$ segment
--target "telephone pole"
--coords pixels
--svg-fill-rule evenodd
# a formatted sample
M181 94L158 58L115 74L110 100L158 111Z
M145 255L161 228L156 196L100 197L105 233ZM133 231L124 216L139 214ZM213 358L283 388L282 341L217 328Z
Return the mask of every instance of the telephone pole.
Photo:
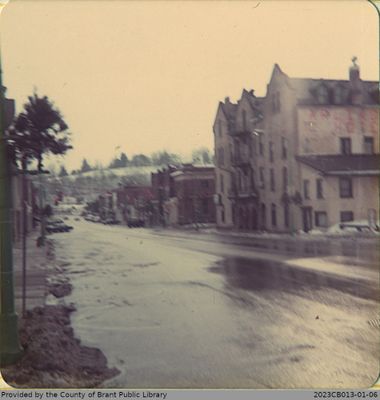
M1 61L0 63L0 366L11 364L17 361L22 356L22 351L18 337L18 318L15 312L14 299L13 274L12 233L12 226L11 211L12 207L11 170L6 146L5 135L5 111L4 107L5 95L4 93L5 89L2 84L2 78Z

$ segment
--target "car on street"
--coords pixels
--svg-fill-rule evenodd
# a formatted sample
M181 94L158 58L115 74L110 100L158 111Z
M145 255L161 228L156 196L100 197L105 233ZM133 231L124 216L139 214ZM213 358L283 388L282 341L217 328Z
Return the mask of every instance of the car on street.
M140 219L130 219L127 224L129 228L140 227L144 227L145 225L145 221Z
M119 220L112 218L108 218L101 221L104 223L102 224L111 225L119 224L120 222Z
M51 220L47 221L46 228L46 232L49 233L69 232L73 229L73 227L66 224L63 220L59 219L55 219L57 220Z

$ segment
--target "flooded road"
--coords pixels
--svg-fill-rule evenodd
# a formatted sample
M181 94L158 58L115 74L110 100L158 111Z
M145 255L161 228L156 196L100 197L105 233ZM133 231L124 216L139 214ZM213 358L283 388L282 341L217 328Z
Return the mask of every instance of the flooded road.
M58 261L69 263L69 274L74 290L66 300L76 304L77 310L72 319L75 332L85 344L100 348L108 358L109 365L122 371L116 378L104 383L104 387L149 388L282 388L369 387L378 377L378 330L367 322L378 317L378 273L371 267L339 265L315 259L292 258L274 254L257 252L250 247L197 239L160 236L146 230L107 226L82 221L75 223L74 232L54 236Z

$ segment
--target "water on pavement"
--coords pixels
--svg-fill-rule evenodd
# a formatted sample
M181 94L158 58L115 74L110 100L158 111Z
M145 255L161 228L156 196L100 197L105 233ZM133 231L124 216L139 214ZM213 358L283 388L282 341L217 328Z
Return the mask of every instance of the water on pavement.
M377 282L367 279L363 271L363 279L357 281L289 265L275 257L257 258L251 249L229 249L226 245L159 237L147 231L100 225L82 221L75 224L74 232L54 236L59 260L70 263L69 275L74 289L67 301L75 302L77 310L72 320L75 332L85 344L98 347L105 353L111 367L118 367L121 372L115 379L104 383L105 387L151 388L264 388L369 387L378 377L378 330L368 325L368 320L376 317L378 309Z

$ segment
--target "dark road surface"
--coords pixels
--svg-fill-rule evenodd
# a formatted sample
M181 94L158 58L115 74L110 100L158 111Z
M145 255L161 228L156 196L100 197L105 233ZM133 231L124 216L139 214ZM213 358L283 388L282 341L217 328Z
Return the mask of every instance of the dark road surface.
M151 388L264 388L369 387L378 377L379 342L379 331L367 322L378 317L379 275L370 255L350 257L347 262L334 250L327 258L305 256L304 252L285 255L280 251L258 251L237 239L221 238L215 235L155 232L142 229L130 229L120 226L105 226L82 221L74 223L75 229L71 233L54 235L59 262L70 264L69 275L75 290L67 300L76 303L78 310L73 319L74 332L86 343L101 348L108 358L109 364L120 369L121 374L104 385L110 387Z

